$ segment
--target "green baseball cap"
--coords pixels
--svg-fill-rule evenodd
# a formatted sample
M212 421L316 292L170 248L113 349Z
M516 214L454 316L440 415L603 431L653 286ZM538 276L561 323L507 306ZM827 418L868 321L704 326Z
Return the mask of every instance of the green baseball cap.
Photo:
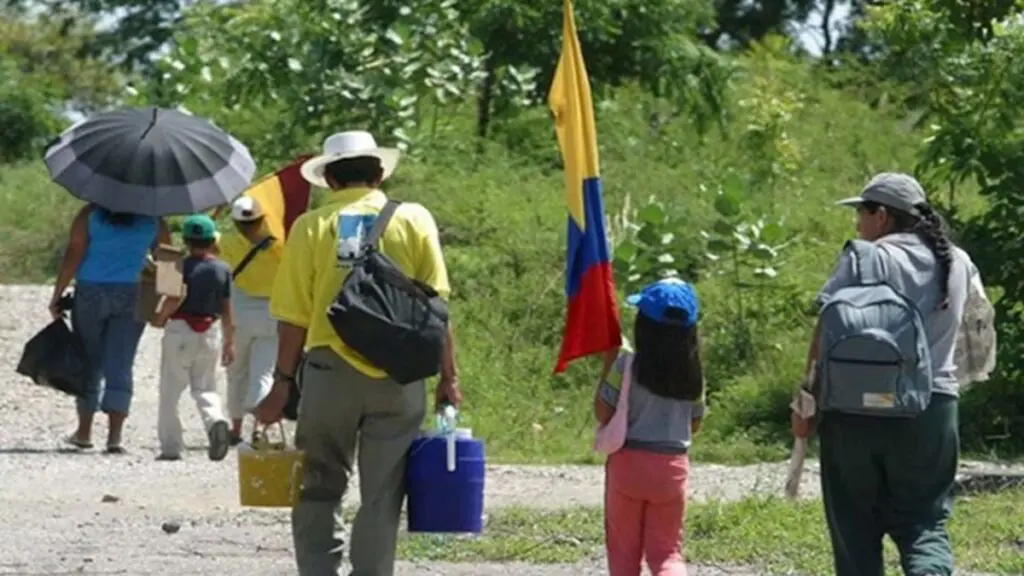
M201 241L214 240L218 237L217 228L215 222L207 214L195 214L186 218L182 227L182 235L185 240L197 240Z

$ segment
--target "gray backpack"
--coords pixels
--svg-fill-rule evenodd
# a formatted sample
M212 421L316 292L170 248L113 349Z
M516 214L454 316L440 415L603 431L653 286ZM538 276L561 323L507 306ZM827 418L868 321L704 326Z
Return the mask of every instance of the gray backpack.
M922 315L914 303L886 282L878 248L874 243L853 239L843 249L852 251L856 283L838 290L820 310L820 328L819 351L817 367L818 404L819 410L876 416L913 417L924 411L929 405L933 387L932 364Z

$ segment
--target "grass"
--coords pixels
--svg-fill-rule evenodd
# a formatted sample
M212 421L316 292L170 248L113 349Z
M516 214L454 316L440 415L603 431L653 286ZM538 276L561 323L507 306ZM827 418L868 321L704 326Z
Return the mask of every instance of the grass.
M832 573L831 551L820 501L791 502L779 499L749 499L731 503L694 503L689 506L686 527L685 549L688 562L699 564L715 564L755 566L771 574L827 575ZM572 563L596 557L603 552L603 512L597 508L577 508L555 512L544 512L526 509L504 509L491 513L484 534L478 537L406 535L400 543L400 557L416 561L563 563ZM998 574L1024 574L1024 490L959 499L949 527L959 569ZM886 562L889 574L900 574L894 545L886 540Z
M673 220L668 232L687 239L671 255L677 259L699 258L705 268L696 283L702 299L702 342L711 411L693 455L704 461L739 463L786 458L790 442L787 403L802 370L813 319L807 306L829 273L842 243L854 233L850 211L830 207L835 200L855 193L873 173L885 170L912 171L921 139L896 111L870 107L828 87L805 70L793 67L775 81L802 94L804 104L783 129L793 154L785 177L770 186L753 182L744 187L743 217L778 219L795 242L775 264L779 278L768 287L750 289L733 283L724 267L703 261L705 250L699 232L713 227L715 190L733 174L749 175L752 165L764 165L765 152L750 148L750 111L736 102L729 104L733 121L726 132L699 135L685 116L666 120L652 129L652 99L627 88L598 107L602 174L613 236L629 238L638 215L625 207L644 210L652 197ZM452 316L458 340L461 378L466 397L463 422L487 442L490 459L508 463L596 463L590 444L592 393L598 367L595 360L578 361L563 376L552 375L561 336L565 299L563 291L565 228L564 183L548 111L533 108L495 126L493 138L478 152L468 115L464 127L421 148L416 158L406 158L385 189L396 198L428 205L438 221L453 287ZM49 282L55 273L76 201L49 181L41 162L0 166L0 236L0 283ZM964 444L993 455L1003 455L1003 445L1016 441L989 413L988 399L962 416L973 427ZM958 207L979 210L979 198L965 188L958 193ZM735 89L747 100L759 97L740 79ZM653 279L657 271L649 267L639 270L641 281ZM619 273L616 284L624 291L631 279ZM745 302L746 317L739 321L736 312L738 302ZM631 333L629 311L623 311L625 332ZM260 167L267 172L280 164L263 161ZM983 440L1002 433L1003 440Z

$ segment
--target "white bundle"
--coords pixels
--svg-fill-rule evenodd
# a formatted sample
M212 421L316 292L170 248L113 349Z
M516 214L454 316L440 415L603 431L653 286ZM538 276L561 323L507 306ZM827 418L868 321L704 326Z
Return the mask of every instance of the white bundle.
M785 494L787 498L794 499L798 496L807 449L808 438L795 438L789 463L785 488ZM816 402L814 396L808 391L814 381L814 369L812 368L804 385L799 387L791 405L792 412L804 419L814 418L816 411Z

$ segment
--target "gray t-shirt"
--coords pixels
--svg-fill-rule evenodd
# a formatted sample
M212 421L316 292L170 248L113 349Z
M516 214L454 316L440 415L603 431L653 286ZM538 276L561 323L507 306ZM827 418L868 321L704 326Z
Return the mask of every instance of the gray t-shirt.
M232 286L232 272L230 268L224 261L214 258L190 256L184 260L182 267L183 276L187 285L186 297L177 312L197 316L220 317L223 313L223 300L231 298Z
M639 384L635 378L631 381L628 410L628 424L626 436L625 448L636 449L665 454L686 454L692 442L692 419L704 417L705 411L705 403L679 400L657 396ZM624 347L606 378L600 383L599 393L601 398L612 407L617 406L626 358L633 353Z
M916 234L900 233L883 236L875 242L880 248L882 273L890 285L913 302L922 314L930 347L935 393L958 396L958 389L954 356L956 339L963 315L969 282L969 261L961 250L954 249L954 260L949 279L947 308L939 308L938 268L933 252ZM844 250L834 271L820 291L816 300L819 306L824 305L838 290L855 282L852 254Z

